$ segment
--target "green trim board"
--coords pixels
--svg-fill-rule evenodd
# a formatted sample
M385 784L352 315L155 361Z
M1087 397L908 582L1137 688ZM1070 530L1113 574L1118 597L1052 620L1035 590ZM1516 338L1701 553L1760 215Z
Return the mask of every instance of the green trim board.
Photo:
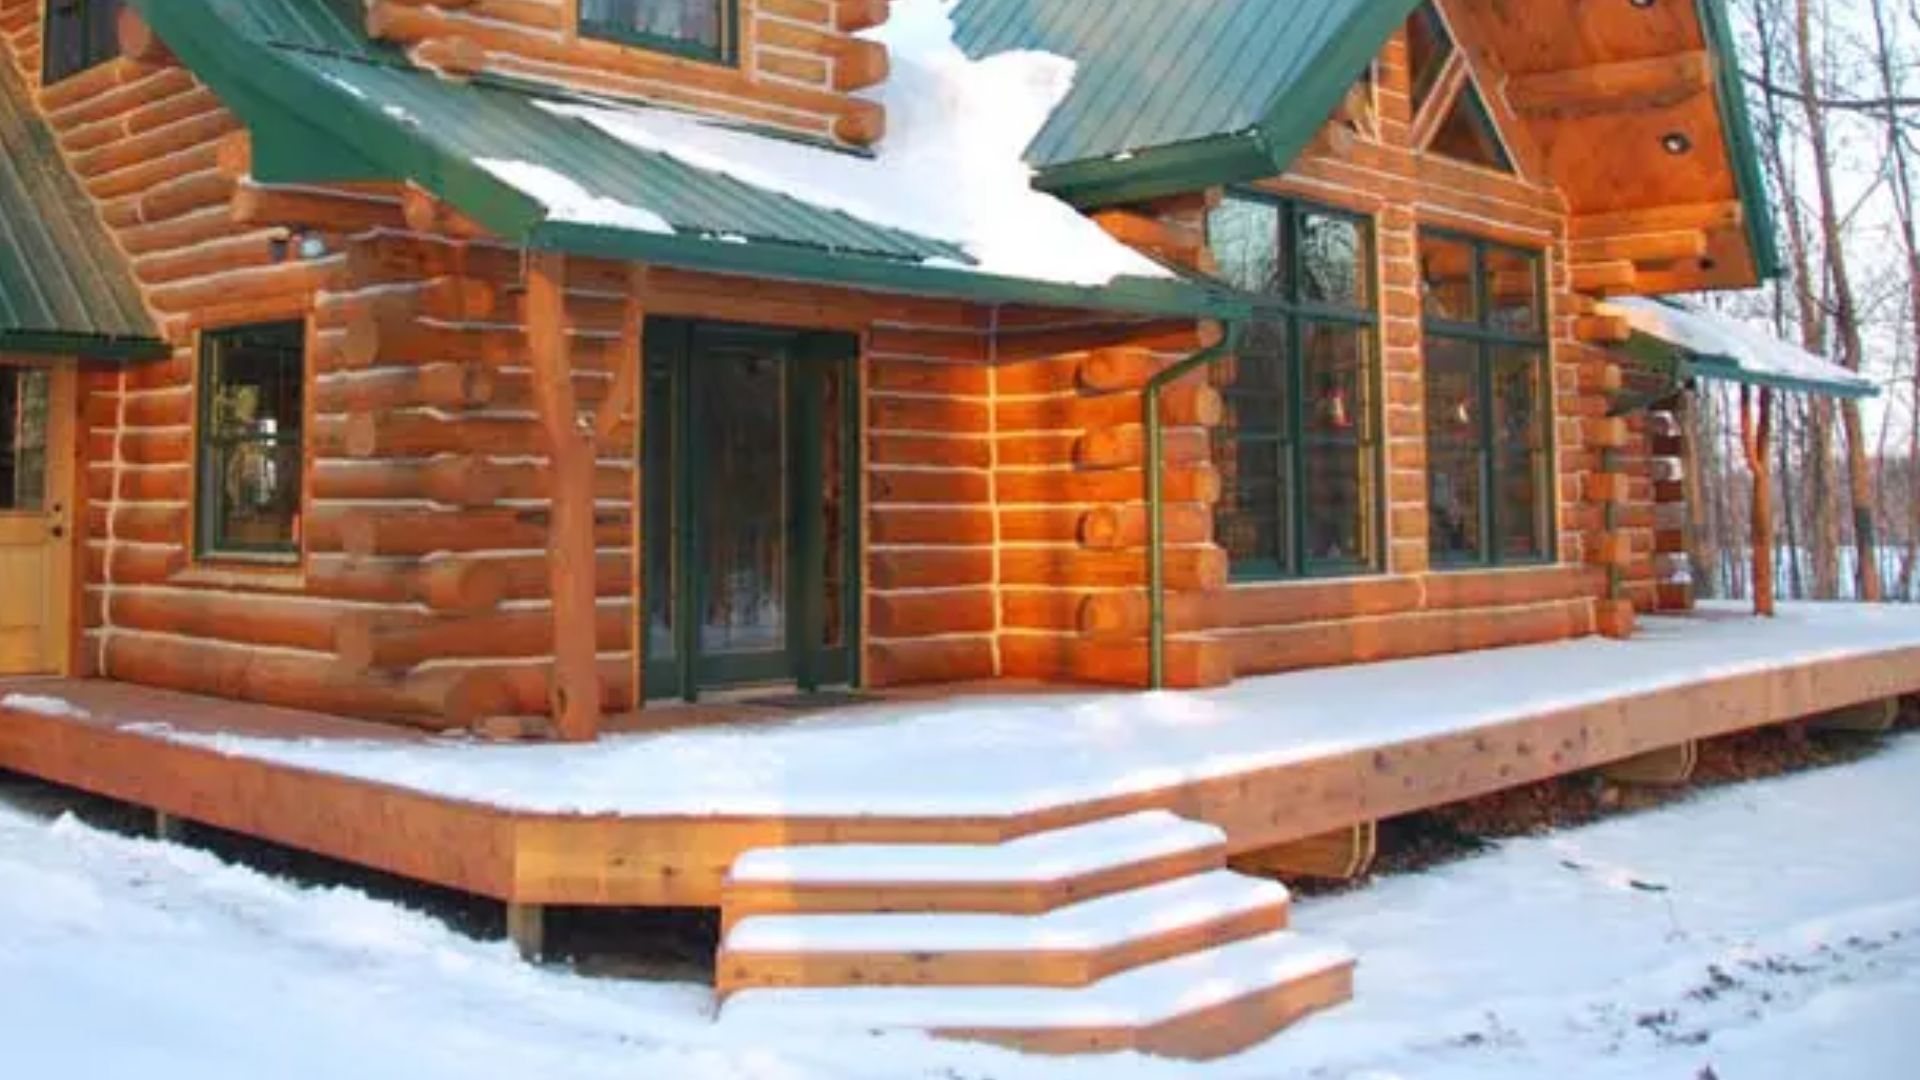
M0 352L71 355L110 360L137 360L165 356L168 351L144 307L128 263L97 217L89 197L68 170L51 132L40 118L28 89L10 63L0 63L0 178Z
M1650 370L1672 372L1676 380L1709 379L1844 399L1861 399L1879 395L1880 388L1861 375L1730 317L1665 299L1623 298L1607 302L1600 311L1625 318L1633 330L1630 340L1613 348L1633 363Z
M410 65L403 53L367 39L336 0L129 0L170 46L248 125L255 137L255 174L270 183L375 178L416 183L512 244L670 266L998 304L1042 304L1142 314L1227 318L1246 310L1233 291L1191 276L1118 279L1104 286L1082 286L983 273L954 245L822 207L623 142L583 119L555 114L541 103L606 103L493 78L454 84ZM643 210L660 224L590 217L561 218L482 162L536 170L588 203Z
M1696 0L1704 38L1715 62L1716 96L1738 196L1744 211L1744 223L1757 273L1763 279L1779 278L1784 270L1778 242L1777 225L1760 163L1735 37L1724 0Z

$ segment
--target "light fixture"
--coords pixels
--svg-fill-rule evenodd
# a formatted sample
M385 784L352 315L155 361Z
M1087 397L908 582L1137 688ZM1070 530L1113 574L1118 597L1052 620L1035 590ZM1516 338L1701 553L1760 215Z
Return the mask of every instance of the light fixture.
M1683 132L1673 131L1662 136L1660 142L1663 149L1670 155L1679 156L1689 153L1693 147L1692 139Z
M298 244L298 253L301 258L307 260L317 259L326 255L329 250L326 240L320 233L305 233L300 236Z

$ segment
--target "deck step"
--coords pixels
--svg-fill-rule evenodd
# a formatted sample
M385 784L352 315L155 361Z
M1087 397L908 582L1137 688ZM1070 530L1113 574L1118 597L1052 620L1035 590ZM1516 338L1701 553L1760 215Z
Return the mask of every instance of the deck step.
M995 845L854 845L793 847L748 852L733 864L723 889L723 909L728 925L750 916L789 913L961 912L1013 914L1038 914L1083 901L1218 869L1226 864L1225 836L1219 829L1162 811L1147 811L1038 834Z
M1091 899L1040 914L912 913L761 915L738 920L727 933L719 958L718 982L723 995L754 987L809 987L863 985L925 986L1085 986L1118 972L1285 928L1290 900L1285 886L1220 869Z
M722 1018L727 1024L922 1030L949 1037L986 1041L1038 1053L1093 1053L1132 1050L1172 1057L1207 1058L1232 1053L1259 1042L1308 1013L1342 1003L1351 997L1354 959L1348 950L1289 931L1276 931L1115 974L1083 987L863 987L745 990L727 999Z

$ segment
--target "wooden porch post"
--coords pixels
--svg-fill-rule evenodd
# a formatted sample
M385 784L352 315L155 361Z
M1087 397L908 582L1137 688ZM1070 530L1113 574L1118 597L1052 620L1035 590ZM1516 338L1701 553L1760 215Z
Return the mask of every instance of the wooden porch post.
M573 389L564 294L566 271L565 255L537 250L528 254L527 329L532 363L532 390L548 450L551 509L548 546L554 642L554 675L551 690L551 713L561 740L589 742L597 737L601 716L601 689L597 670L594 475L597 453L592 429L580 423Z
M1740 395L1740 417L1742 444L1753 481L1751 525L1752 569L1755 614L1770 617L1776 612L1772 541L1772 502L1771 463L1768 449L1771 441L1774 393L1770 388L1761 388L1758 393L1758 407L1756 420L1752 387L1742 385Z

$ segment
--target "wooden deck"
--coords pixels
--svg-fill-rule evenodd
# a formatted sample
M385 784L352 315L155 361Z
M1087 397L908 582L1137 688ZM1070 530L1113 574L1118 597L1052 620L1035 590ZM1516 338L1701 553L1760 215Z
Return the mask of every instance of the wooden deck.
M1620 760L1658 749L1920 691L1920 644L1909 641L1876 651L1793 659L1724 675L1377 745L1352 746L1270 767L1099 799L1067 802L1015 813L948 816L725 814L616 815L533 812L222 752L218 745L183 741L165 731L299 739L350 739L429 744L429 736L316 714L225 702L101 681L39 680L0 682L0 691L57 696L86 711L86 717L0 708L0 766L173 815L446 887L520 904L719 907L724 874L741 852L752 848L827 843L990 843L1146 809L1163 809L1224 828L1236 855Z

